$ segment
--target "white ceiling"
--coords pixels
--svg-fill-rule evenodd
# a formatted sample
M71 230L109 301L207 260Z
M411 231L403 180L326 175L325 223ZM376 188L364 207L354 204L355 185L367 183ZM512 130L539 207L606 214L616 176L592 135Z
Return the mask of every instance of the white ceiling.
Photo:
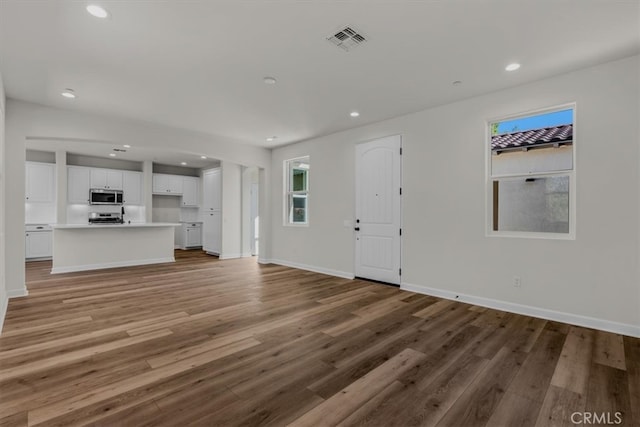
M112 17L102 21L87 14L84 1L46 1L0 0L0 67L8 97L64 108L128 117L230 137L256 145L270 147L319 136L630 55L640 52L640 5L639 1L579 0L416 0L216 1L119 1L95 0L109 11ZM353 26L369 38L368 42L347 53L325 40L344 25ZM70 101L60 96L61 90L73 87L79 98ZM512 61L522 62L522 69L510 74L503 68ZM277 85L264 85L263 76L276 76ZM358 119L348 116L353 109L362 113ZM264 141L271 134L279 136L275 142Z

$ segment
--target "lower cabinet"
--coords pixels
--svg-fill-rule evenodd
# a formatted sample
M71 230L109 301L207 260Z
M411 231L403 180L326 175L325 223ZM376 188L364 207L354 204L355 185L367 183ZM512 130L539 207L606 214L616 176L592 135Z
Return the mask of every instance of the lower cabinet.
M28 226L25 235L25 259L48 258L52 257L52 232L48 226Z
M210 212L205 212L203 219L203 249L208 253L219 255L221 250L221 211L212 211Z
M181 245L182 249L195 248L202 247L202 223L196 222L191 223L182 223L181 232Z

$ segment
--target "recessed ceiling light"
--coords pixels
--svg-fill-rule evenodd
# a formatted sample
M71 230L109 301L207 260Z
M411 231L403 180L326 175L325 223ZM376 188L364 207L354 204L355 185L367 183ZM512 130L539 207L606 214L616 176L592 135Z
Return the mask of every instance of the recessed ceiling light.
M359 117L360 113L356 111L352 111L350 114L351 117Z
M273 77L270 77L268 76L263 78L263 81L265 84L272 85L276 84L277 80Z
M66 98L72 99L76 98L76 96L73 90L68 88L61 93L61 95Z
M131 145L125 144L122 146L125 148L131 148Z
M114 157L116 157L116 154L114 153L110 153L109 156Z
M181 165L185 166L188 164L185 162L181 162Z
M105 9L98 5L92 4L86 7L87 12L93 16L99 18L106 18L110 15L109 14Z
M203 155L199 157L202 159L207 159L207 157Z
M508 65L505 68L506 71L513 71L517 70L522 66L518 63L512 63Z
M267 142L271 142L275 140L276 138L277 140L277 136L270 136L272 137L267 137L266 140Z

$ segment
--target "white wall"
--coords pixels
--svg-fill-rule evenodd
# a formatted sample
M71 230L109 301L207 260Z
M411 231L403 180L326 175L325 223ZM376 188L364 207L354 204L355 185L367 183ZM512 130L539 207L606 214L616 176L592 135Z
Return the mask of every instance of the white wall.
M221 163L222 179L222 225L221 248L220 259L237 258L242 256L242 167L237 164L224 161Z
M354 239L352 227L343 227L343 220L354 220L354 144L388 135L401 134L403 142L403 287L473 300L520 310L640 335L639 238L639 90L640 60L636 56L525 85L276 149L272 153L271 259L336 274L354 275ZM577 222L575 240L552 240L494 237L486 237L485 158L486 122L494 118L570 102L577 102L576 131ZM285 227L282 220L283 192L282 165L284 160L305 155L311 156L310 199L310 227ZM522 277L522 288L511 286L515 275Z
M0 331L1 333L7 307L8 299L6 285L5 250L5 232L6 212L5 208L6 190L5 148L5 95L2 77L0 74Z

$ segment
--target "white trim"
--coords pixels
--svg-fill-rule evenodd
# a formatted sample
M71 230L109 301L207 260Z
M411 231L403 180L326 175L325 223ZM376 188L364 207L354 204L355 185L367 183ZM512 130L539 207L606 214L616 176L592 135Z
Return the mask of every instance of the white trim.
M258 262L262 264L275 264L298 269L314 272L347 279L354 279L355 277L353 273L330 269L287 261L283 260L273 259L268 260L264 259L259 259Z
M175 257L165 257L167 258L147 259L143 260L121 261L108 263L92 264L63 267L53 267L50 274L56 274L83 271L103 269L122 267L126 267L142 265L175 262Z
M640 338L640 326L622 323L564 312L488 298L458 293L447 290L433 288L425 286L406 283L401 283L401 289L404 290L429 295L451 300L458 301L489 308L561 322L625 335Z
M7 293L7 298L9 299L13 298L20 297L28 296L28 291L25 286L24 288L15 290L8 290Z
M577 208L577 187L576 183L577 167L576 142L577 128L577 102L573 101L563 104L508 115L490 119L485 122L485 237L527 238L557 240L576 240ZM491 127L493 123L549 113L572 108L573 140L571 145L572 151L572 169L522 174L492 175L491 132ZM554 175L569 176L570 187L569 192L569 233L539 232L528 232L520 231L510 232L493 230L493 181L511 177L540 176L551 176Z
M309 195L310 191L309 184L309 174L307 171L306 182L306 191L301 191L295 192L290 190L291 182L291 170L290 163L299 160L307 161L310 165L311 162L309 153L307 155L285 160L283 161L284 181L283 227L309 227ZM289 207L289 195L295 193L306 195L306 222L291 222L288 209Z
M0 334L1 334L3 327L4 321L5 319L8 306L8 298L4 297L0 302Z
M240 253L232 253L230 254L221 254L219 255L219 259L221 260L234 259L241 258L244 256Z

